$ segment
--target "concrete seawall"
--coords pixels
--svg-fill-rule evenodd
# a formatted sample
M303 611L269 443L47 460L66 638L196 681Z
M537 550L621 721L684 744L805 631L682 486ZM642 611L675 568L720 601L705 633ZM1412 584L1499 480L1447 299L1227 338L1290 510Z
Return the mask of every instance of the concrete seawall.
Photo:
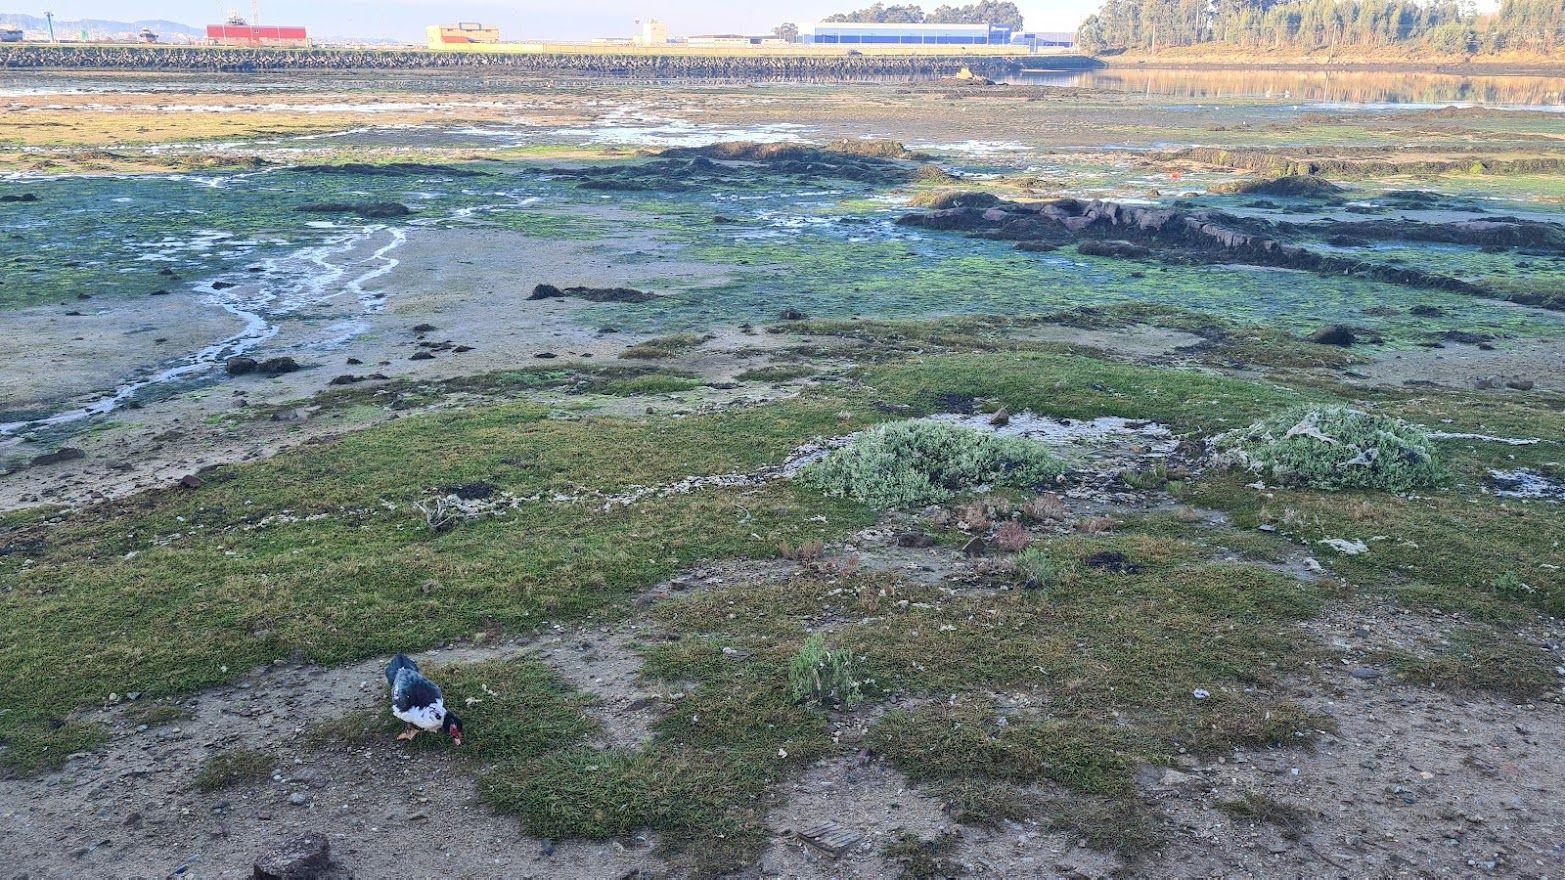
M1099 65L1085 56L879 55L848 56L774 55L748 57L741 55L680 55L573 53L524 53L504 54L409 51L130 46L80 46L26 45L0 47L0 69L51 69L174 71L215 71L488 69L543 74L573 74L638 78L819 78L906 77L916 79L953 75L966 66L976 74L993 78L1016 73L1024 58L1029 69L1045 65L1052 69L1085 69Z

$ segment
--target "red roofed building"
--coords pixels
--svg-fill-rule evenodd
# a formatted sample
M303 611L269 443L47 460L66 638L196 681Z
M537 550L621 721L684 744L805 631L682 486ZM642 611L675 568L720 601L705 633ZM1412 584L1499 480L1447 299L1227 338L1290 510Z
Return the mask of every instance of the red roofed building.
M305 27L258 26L244 24L207 25L207 41L214 45L260 47L308 47L310 43Z

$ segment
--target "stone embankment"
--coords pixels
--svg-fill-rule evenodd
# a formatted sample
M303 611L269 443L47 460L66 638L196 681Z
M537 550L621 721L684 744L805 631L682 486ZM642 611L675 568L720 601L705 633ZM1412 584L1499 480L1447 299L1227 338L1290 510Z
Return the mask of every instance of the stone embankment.
M0 47L0 68L242 72L270 70L376 70L483 69L545 74L609 75L636 78L690 77L748 79L785 78L846 78L902 77L922 79L952 77L967 67L976 76L998 78L1017 72L1019 61L1015 58L962 55L854 55L724 56L574 53L476 53L409 50L291 49L107 45L99 46L20 45ZM1062 68L1097 66L1090 58L1051 55L1047 63Z

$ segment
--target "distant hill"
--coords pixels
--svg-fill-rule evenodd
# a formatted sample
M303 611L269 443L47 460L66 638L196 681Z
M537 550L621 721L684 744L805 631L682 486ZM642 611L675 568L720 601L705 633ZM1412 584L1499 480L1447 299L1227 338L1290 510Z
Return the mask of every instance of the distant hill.
M87 19L68 21L57 18L54 23L55 33L62 38L73 37L85 30L91 37L125 36L134 35L145 27L162 36L204 37L204 29L166 20L117 21L96 19ZM0 26L16 27L31 32L47 32L48 24L44 17L11 13L0 13Z

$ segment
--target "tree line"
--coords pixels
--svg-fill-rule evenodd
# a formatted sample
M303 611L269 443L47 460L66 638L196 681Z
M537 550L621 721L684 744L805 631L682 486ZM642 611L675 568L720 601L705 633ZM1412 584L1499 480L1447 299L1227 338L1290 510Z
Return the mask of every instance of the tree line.
M942 5L927 13L918 5L887 5L877 2L868 7L851 12L832 15L825 18L825 22L886 23L910 24L927 23L952 24L992 24L1009 27L1018 33L1023 27L1023 17L1015 2L997 2L993 0L983 1L965 6Z
M1448 54L1473 54L1514 49L1549 52L1565 48L1565 0L1504 0L1497 14L1480 18L1469 0L1107 0L1097 13L1086 19L1077 31L1077 47L1092 53L1119 50L1156 51L1163 48L1215 43L1251 48L1334 49L1408 45Z

